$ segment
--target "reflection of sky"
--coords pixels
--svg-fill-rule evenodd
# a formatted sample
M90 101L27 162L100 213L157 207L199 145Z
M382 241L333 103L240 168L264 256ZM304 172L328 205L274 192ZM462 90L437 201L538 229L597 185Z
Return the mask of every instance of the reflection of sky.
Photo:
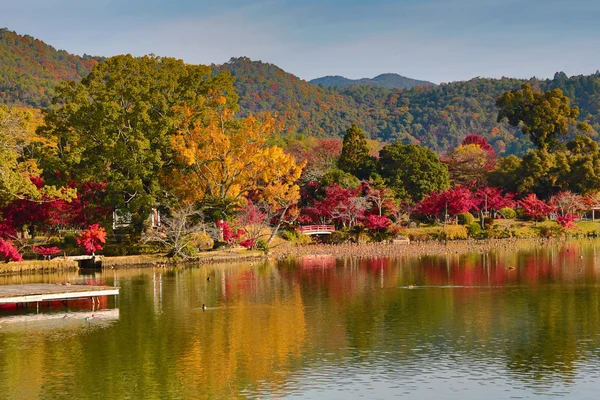
M544 388L532 388L525 385L519 387L515 382L494 374L495 371L484 366L477 371L469 370L469 365L450 365L451 369L441 371L435 367L430 371L423 370L411 375L404 370L386 371L373 371L374 366L366 366L362 368L349 368L341 366L333 369L324 369L317 371L307 371L303 374L292 378L292 382L288 383L290 397L298 396L304 399L380 399L403 398L425 400L454 399L458 400L473 399L536 398L545 399L550 398L573 399L596 399L598 379L576 378L576 385L552 384ZM327 376L336 376L335 380L328 379ZM435 371L435 376L430 376Z
M109 56L122 53L139 55L151 53L182 58L191 63L224 63L231 57L245 56L273 63L305 79L328 75L342 75L353 78L370 77L387 71L436 82L467 79L477 76L551 77L556 71L564 70L569 75L595 72L600 64L600 55L595 50L600 42L600 2L593 0L452 0L344 0L294 0L272 1L227 0L218 2L203 0L101 0L84 2L72 0L25 0L18 2L3 1L0 25L23 34L33 35L56 47L80 54L84 53Z

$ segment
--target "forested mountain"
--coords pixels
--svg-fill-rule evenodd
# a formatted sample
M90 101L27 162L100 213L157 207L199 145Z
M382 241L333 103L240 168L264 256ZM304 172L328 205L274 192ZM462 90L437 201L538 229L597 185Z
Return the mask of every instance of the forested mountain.
M430 82L408 78L394 73L388 73L379 75L374 78L350 79L340 76L328 76L314 79L308 82L315 85L321 85L325 87L331 87L344 88L352 86L358 86L362 85L382 87L389 89L407 89L412 87L425 85L429 86L433 86L434 84Z
M0 29L0 103L16 104L37 107L49 105L51 100L56 83L62 80L76 81L88 74L101 58L87 56L81 57L69 54L65 51L56 49L39 40L27 35L23 36L5 29Z
M212 66L215 71L228 71L235 77L242 117L251 113L272 112L283 125L282 136L295 135L326 137L340 137L352 123L356 123L371 138L388 142L397 140L407 143L419 143L439 152L455 146L467 135L472 133L484 136L500 154L522 154L531 144L526 137L505 123L497 123L496 99L505 91L519 88L524 80L505 78L499 79L477 78L467 81L442 84L417 86L407 89L390 89L380 86L323 87L314 85L286 72L274 65L242 57L231 59L228 63ZM43 107L49 104L55 85L61 80L81 80L101 58L87 56L79 57L57 50L30 36L24 36L2 29L0 33L0 103ZM580 120L589 122L596 131L600 131L600 71L590 75L568 77L563 73L557 73L552 80L528 80L535 89L544 90L559 88L580 108ZM385 74L377 77L381 83L396 77Z
M340 88L314 86L270 64L243 58L235 58L223 65L214 67L218 69L230 71L237 79L236 83L242 114L261 112L274 112L286 123L285 132L316 136L340 136L351 123L356 122L372 138L387 141L399 140L405 143L421 143L439 152L455 146L469 133L479 134L488 139L500 154L511 153L521 154L532 145L527 138L506 123L497 123L496 99L505 91L519 88L522 83L529 82L538 90L561 88L581 110L580 119L590 122L596 131L600 130L600 73L584 76L567 77L564 73L557 73L552 80L525 80L505 78L499 79L477 78L467 81L447 83L436 86L419 86L409 89L386 89L382 87L356 86Z

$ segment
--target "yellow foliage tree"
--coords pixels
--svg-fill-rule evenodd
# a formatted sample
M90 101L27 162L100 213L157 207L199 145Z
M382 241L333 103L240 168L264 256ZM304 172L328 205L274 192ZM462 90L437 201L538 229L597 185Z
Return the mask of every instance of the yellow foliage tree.
M486 175L489 169L490 163L490 155L478 145L474 144L461 145L452 150L443 161L448 165L448 169L450 174L450 178L453 184L467 186L474 183L477 185L486 185Z
M243 196L251 192L274 208L280 208L285 204L298 202L299 196L299 188L295 183L301 175L303 165L296 164L294 157L285 153L280 147L267 145L267 140L273 133L276 126L274 118L268 115L257 118L253 116L234 120L232 110L225 106L225 101L217 101L218 105L209 115L198 116L194 109L184 108L182 112L184 119L182 126L171 138L171 145L176 154L175 158L179 164L173 176L169 177L179 198L189 202L200 202L206 204L214 204L225 210L231 206L243 205Z
M0 205L11 200L26 198L35 201L41 201L43 197L59 197L67 199L74 197L74 190L60 190L53 186L49 186L39 189L33 184L30 178L34 176L39 176L41 172L36 160L32 157L31 150L34 145L47 146L48 142L36 135L35 130L40 123L39 112L22 108L10 108L6 106L0 106Z

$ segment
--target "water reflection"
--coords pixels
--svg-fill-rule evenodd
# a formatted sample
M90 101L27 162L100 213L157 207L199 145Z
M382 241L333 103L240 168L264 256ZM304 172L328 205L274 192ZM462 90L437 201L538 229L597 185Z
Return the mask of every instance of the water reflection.
M335 259L331 257L313 257L280 263L177 269L136 269L102 272L91 276L57 275L0 278L1 283L48 282L85 279L121 287L118 318L106 325L84 325L76 329L0 330L0 392L3 398L57 397L80 398L246 398L290 397L317 398L387 398L404 395L410 398L551 397L592 398L600 379L600 287L598 242L583 241L548 247L489 253L413 258Z

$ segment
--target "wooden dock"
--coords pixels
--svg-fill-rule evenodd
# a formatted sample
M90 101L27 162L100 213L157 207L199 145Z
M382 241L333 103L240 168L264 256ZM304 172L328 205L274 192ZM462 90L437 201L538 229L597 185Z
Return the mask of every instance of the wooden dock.
M100 296L119 295L119 287L101 286L75 285L49 284L24 284L22 285L0 285L0 304L34 303L53 301L65 301L73 299L96 299Z

